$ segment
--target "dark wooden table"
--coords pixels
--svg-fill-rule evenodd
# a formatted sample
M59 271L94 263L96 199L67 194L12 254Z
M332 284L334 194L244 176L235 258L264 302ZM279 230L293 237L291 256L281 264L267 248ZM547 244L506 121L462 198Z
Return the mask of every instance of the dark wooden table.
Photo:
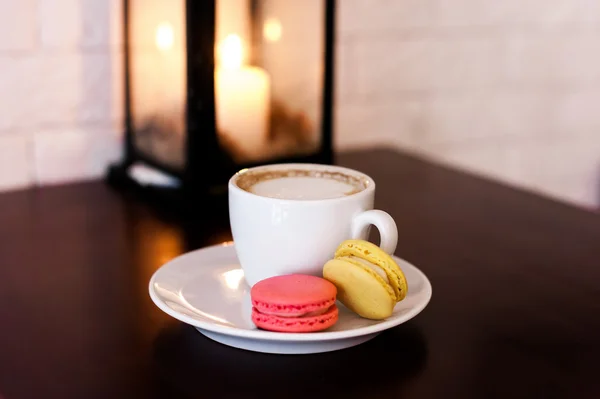
M0 194L0 395L8 399L33 398L214 398L288 397L369 398L600 398L600 216L387 150L343 154L338 162L371 174L378 183L377 206L390 212L400 228L397 254L414 263L428 275L433 285L433 300L421 315L363 345L343 351L316 355L280 356L247 352L213 343L193 329L166 316L152 304L146 289L150 276L163 263L188 250L231 239L224 214L215 210L181 223L99 182Z

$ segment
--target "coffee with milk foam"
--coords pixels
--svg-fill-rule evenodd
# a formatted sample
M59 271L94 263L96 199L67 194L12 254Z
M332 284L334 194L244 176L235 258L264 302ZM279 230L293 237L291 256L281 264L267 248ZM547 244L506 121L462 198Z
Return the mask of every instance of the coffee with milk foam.
M367 187L368 181L362 178L334 171L319 170L286 169L261 171L241 173L236 182L237 186L244 190L257 195L265 197L292 200L316 200L338 198L358 193Z

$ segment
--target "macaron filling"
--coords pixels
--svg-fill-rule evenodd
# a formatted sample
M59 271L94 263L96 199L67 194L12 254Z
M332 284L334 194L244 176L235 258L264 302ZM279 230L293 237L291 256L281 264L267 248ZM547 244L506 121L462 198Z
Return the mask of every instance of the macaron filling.
M266 315L288 318L303 318L319 316L328 312L331 307L328 307L323 309L307 312L280 312L264 310L259 310L255 308L257 312Z
M384 269L377 265L365 259L352 255L345 257L340 257L339 259L347 258L359 263L369 268L382 278L385 282L389 284L390 282L388 277Z
M253 299L252 302L253 307L261 314L270 315L281 317L314 317L326 313L335 303L335 296L327 300L299 305L295 305L275 304Z
M332 326L337 322L339 313L336 305L332 305L324 314L310 317L281 317L273 315L267 315L259 312L254 307L252 311L252 320L258 328L264 329L277 332L295 332L300 333L321 331Z

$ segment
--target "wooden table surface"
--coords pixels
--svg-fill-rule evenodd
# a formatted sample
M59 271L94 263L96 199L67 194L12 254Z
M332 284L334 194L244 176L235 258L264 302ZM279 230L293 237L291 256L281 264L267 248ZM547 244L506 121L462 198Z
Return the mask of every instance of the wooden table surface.
M369 173L378 184L376 205L393 215L400 229L397 253L424 271L432 281L433 299L419 316L363 345L343 351L315 355L285 356L259 354L226 347L207 339L191 327L171 319L153 306L146 289L152 273L168 260L188 250L231 240L225 214L216 208L182 223L99 182L0 194L0 396L9 399L32 398L213 398L289 397L368 398L600 398L600 216L595 214L386 150L374 150L340 155L338 163Z

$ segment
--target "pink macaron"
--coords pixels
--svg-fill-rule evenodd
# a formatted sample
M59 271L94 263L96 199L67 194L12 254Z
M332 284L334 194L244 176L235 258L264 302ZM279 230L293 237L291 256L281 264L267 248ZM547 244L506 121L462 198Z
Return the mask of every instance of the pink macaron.
M338 310L335 304L337 291L335 285L322 278L308 275L294 274L269 278L258 282L251 288L252 312L252 319L256 326L262 329L280 332L314 332L326 329L334 325L338 319Z

